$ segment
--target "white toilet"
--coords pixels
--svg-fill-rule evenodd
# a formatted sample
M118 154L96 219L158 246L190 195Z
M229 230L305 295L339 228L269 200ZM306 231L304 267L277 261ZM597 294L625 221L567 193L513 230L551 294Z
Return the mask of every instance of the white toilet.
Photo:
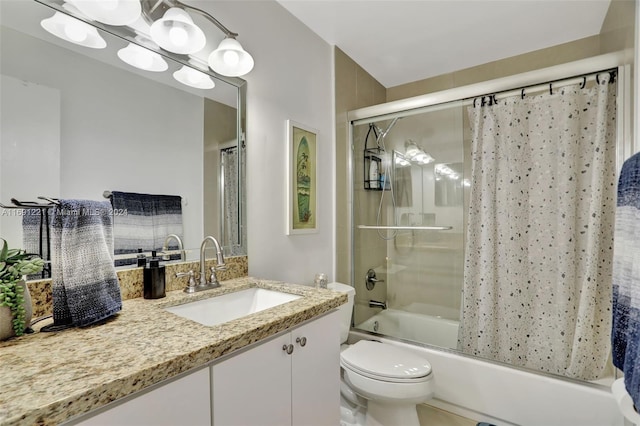
M349 332L355 291L353 287L339 283L330 283L327 288L348 294L348 303L340 306L342 324L341 339L343 346L341 353L341 373L343 381L341 388L342 398L351 409L351 419L345 421L344 414L350 410L343 407L343 424L358 424L363 420L358 417L364 417L364 424L368 426L419 426L416 405L427 401L432 395L432 373L430 363L420 356L401 347L370 340L362 340L352 345L345 345ZM359 416L361 410L358 405L366 405L366 414Z

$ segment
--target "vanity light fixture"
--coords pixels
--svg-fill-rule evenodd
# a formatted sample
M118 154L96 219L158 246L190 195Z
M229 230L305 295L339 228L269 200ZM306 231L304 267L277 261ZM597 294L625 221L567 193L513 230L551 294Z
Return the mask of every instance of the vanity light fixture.
M96 28L80 20L60 12L55 12L54 16L41 20L41 26L48 32L66 41L86 47L97 49L101 49L106 47L106 42L98 33Z
M70 13L56 12L53 17L41 21L42 28L58 37L76 44L96 49L106 47L106 42L92 25L86 24L91 20L114 26L126 26L137 34L135 42L118 51L118 57L128 64L143 70L159 72L169 69L167 63L156 51L160 48L173 53L189 56L189 62L196 59L201 71L182 68L173 74L175 79L182 83L196 88L211 89L216 85L204 71L210 68L219 75L230 77L241 77L253 69L254 61L251 55L245 51L236 39L238 34L230 31L208 12L175 0L66 0L62 7ZM188 11L198 13L224 33L224 38L212 53L203 52L203 57L196 54L205 48L207 42L205 34L201 28L195 24ZM145 51L146 43L140 41L141 36L146 41L152 40L156 44Z
M406 159L404 155L396 151L394 151L394 160L396 167L405 167L410 166L411 163Z
M134 23L141 15L142 8L139 0L65 0L74 6L83 14L90 19L110 25L119 26L128 25Z
M419 164L424 165L431 163L435 161L433 157L427 153L426 152L422 152L412 158L412 160Z
M154 72L162 72L168 70L168 64L159 54L133 43L129 43L126 47L119 50L117 54L120 59L131 66L144 70Z
M206 45L206 38L204 32L195 24L190 16L184 9L177 7L172 7L165 12L163 17L155 21L151 26L150 34L154 42L164 49L174 53L183 54L189 54L198 52Z
M427 153L421 148L417 145L415 141L410 139L405 142L405 157L411 161L417 163L421 165L425 165L434 162L435 160L431 155Z
M434 168L434 172L436 180L440 180L443 178L447 178L451 180L456 180L460 179L461 175L446 164L437 164ZM463 181L463 185L468 186L465 182L469 182L465 178Z
M185 85L200 89L211 89L215 87L214 81L206 74L202 72L184 65L181 69L173 73L173 76L176 80Z
M142 0L142 15L151 25L151 37L162 48L174 53L184 54L195 53L203 49L206 43L204 33L192 20L186 11L192 11L202 16L223 32L225 37L218 46L208 57L208 65L215 72L221 75L231 77L239 77L245 75L253 69L254 61L251 55L243 49L241 45L235 38L239 35L231 31L210 14L203 10L175 0Z
M217 49L212 52L208 59L209 66L215 71L222 75L236 77L244 75L251 71L254 65L254 61L251 55L245 51L237 40L233 37L228 36L222 40Z

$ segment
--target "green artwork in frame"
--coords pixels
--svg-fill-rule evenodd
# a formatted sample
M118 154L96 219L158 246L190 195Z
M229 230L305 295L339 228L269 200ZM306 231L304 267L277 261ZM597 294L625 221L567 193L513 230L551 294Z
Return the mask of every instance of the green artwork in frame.
M289 120L288 125L288 144L289 158L288 189L288 234L300 234L317 232L317 176L316 172L317 162L316 151L317 131Z

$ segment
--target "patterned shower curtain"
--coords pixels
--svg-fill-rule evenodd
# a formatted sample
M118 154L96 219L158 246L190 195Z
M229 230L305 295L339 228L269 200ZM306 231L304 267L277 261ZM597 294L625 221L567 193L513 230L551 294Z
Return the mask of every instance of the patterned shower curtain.
M463 311L459 337L459 348L466 353L519 366L586 380L597 379L605 368L610 351L612 246L615 199L616 84L608 82L609 74L601 74L600 82L592 87L568 86L552 94L548 93L522 99L518 96L501 100L495 105L468 109L472 130L472 181L469 207L463 295Z
M221 158L223 166L224 190L223 210L224 218L224 237L225 255L230 256L237 255L239 234L238 224L239 224L238 175L238 147L221 150Z

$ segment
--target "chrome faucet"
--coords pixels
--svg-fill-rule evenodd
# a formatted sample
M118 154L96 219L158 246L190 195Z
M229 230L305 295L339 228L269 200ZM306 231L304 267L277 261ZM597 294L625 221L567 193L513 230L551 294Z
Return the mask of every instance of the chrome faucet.
M220 285L217 279L216 270L221 270L226 269L223 253L223 251L218 241L213 236L206 236L202 243L200 250L200 281L199 288L215 288ZM205 251L208 241L212 241L216 249L216 259L217 265L211 268L210 278L207 280Z
M373 300L370 300L369 303L369 307L375 307L382 308L383 310L387 309L387 305L386 302L382 302Z
M186 252L185 254L183 243L181 239L178 235L174 234L169 234L166 238L163 245L162 249L163 253L167 251L169 247L169 243L171 239L175 239L178 245L178 249L180 250L180 260L184 261L185 259L186 261ZM163 260L169 260L171 256L167 255L163 255Z

